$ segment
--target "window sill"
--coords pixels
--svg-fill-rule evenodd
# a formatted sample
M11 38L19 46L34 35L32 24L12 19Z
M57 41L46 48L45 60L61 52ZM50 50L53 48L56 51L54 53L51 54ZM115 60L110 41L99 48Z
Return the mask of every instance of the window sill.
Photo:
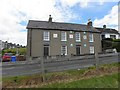
M78 42L82 42L80 41L75 41Z
M95 41L90 41L88 42L93 43Z
M49 42L51 40L42 40L45 42Z
M62 40L60 41L66 42L68 40Z

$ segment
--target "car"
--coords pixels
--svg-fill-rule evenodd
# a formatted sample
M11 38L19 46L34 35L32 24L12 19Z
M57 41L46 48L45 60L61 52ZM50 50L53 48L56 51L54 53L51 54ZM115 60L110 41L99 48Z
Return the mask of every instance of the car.
M11 61L11 58L13 54L11 53L5 53L2 58L3 63L4 62L9 61Z

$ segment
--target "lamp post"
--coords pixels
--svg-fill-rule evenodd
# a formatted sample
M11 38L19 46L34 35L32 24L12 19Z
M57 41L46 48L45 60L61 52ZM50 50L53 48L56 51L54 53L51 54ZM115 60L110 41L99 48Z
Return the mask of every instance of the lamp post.
M18 56L19 52L18 50L19 46L19 44L17 44L16 51L16 56Z

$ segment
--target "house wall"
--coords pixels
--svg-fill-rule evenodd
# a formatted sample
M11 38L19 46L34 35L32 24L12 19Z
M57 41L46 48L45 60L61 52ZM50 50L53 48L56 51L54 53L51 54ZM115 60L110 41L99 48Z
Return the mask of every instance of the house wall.
M94 33L94 40L95 52L102 52L101 39L100 37L102 36L98 33Z
M101 52L101 48L100 33L93 33L94 41L95 42L89 42L89 33L91 32L86 32L86 34L83 33L85 32L80 32L81 38L81 42L76 42L75 39L75 33L73 30L72 34L70 31L66 31L67 33L67 41L61 41L61 31L57 30L49 30L50 34L50 41L43 41L43 34L44 30L38 29L29 29L28 32L27 47L27 54L29 58L29 56L34 57L43 56L43 47L45 44L49 44L50 48L50 56L55 55L61 55L61 47L62 45L66 45L67 47L67 53L69 57L72 54L76 54L76 45L80 45L81 47L81 54L85 54L90 52L90 46L94 46L95 53L96 52ZM53 38L53 34L57 34L58 36L57 38ZM73 38L69 38L69 35L73 35ZM83 36L86 35L87 37L87 39L84 39ZM83 45L86 44L86 46ZM45 31L47 31L46 29ZM31 55L30 53L31 51Z

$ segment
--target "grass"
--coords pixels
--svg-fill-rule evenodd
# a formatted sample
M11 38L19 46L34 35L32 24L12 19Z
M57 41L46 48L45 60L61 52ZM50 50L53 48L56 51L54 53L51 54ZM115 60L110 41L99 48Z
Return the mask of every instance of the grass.
M64 82L65 83L56 83L47 85L42 87L43 88L118 88L118 73L115 74L102 76L100 76L102 77L98 76L88 79L79 80L68 83ZM119 74L120 76L120 73Z
M16 87L23 86L21 87L27 86L36 85L38 86L36 87L55 87L53 88L58 87L62 87L66 88L70 87L74 88L72 87L85 87L83 88L88 87L103 87L101 86L106 87L104 86L109 87L117 87L117 82L118 84L117 80L118 78L117 74L113 74L112 76L107 75L102 77L97 77L100 76L98 72L98 74L96 73L96 69L94 65L93 67L91 67L79 70L71 70L59 72L46 73L45 76L46 82L44 83L42 82L42 78L41 74L36 74L28 76L22 76L10 77L6 77L2 78L3 83L3 87L5 86L10 87L8 86L12 87ZM120 63L111 63L113 64L109 64L101 65L99 66L100 70L99 70L101 75L103 75L103 73L107 73L106 72L111 74L111 73L115 72L116 73L114 68L118 68L120 65ZM89 77L90 79L86 79L87 76L87 78ZM81 79L83 80L80 80ZM113 82L115 83L112 83Z

